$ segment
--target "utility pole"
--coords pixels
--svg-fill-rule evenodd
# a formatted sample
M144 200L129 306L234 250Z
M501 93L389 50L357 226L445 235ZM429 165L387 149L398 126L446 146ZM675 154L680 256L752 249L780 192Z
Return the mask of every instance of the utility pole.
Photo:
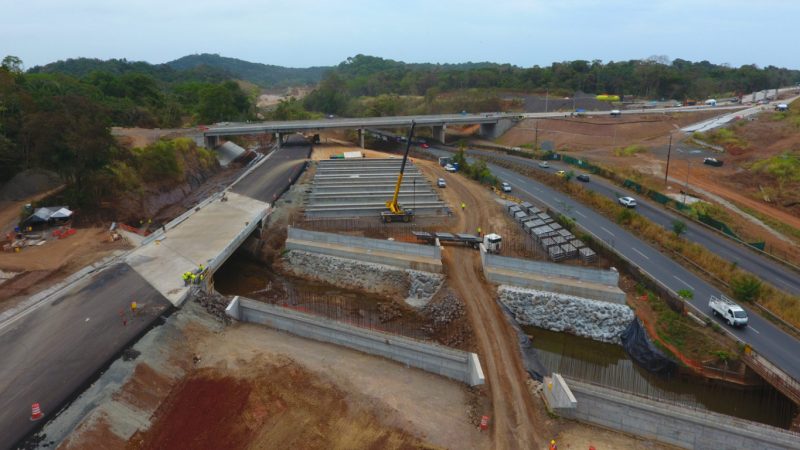
M549 94L549 90L546 91L545 108L545 113L549 112L548 111L548 106Z
M689 179L691 164L691 160L690 162L687 158L687 174L685 188L684 187L683 201L684 207L686 204L686 197L688 189L689 183Z
M533 151L534 149L534 153L538 151L538 133L539 129L538 124L539 124L539 120L536 121L535 134L535 141Z
M665 187L668 183L668 176L670 160L671 152L672 139L672 135L670 132L669 139L669 144L668 151L666 168L665 177Z

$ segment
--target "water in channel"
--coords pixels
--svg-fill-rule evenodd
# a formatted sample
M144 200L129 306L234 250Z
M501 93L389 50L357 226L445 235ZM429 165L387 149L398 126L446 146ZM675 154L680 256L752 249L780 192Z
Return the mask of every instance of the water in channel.
M687 407L707 410L787 429L798 408L778 391L766 383L758 387L740 388L721 383L708 382L693 376L674 376L668 379L647 372L632 361L621 346L603 343L565 333L554 332L530 326L522 326L523 330L530 336L542 363L550 371L559 373L563 376L679 404Z

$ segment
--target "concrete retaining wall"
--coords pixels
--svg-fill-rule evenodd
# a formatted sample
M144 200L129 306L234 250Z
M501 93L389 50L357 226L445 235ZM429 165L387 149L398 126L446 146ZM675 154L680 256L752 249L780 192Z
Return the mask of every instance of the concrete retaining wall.
M562 416L662 442L684 448L702 450L735 449L757 449L761 450L800 449L800 434L765 425L711 412L694 410L648 399L593 385L568 380L570 389L577 401L576 408L554 408L555 412Z
M226 308L226 314L240 321L262 324L300 336L347 347L370 354L380 356L433 373L463 382L471 386L484 384L484 376L477 355L441 346L381 332L359 328L288 309L236 296Z
M498 284L502 284L558 293L619 304L626 304L625 294L617 285L619 274L615 271L609 271L576 267L544 262L505 257L486 253L482 245L481 250L481 258L484 274L488 280Z
M295 250L357 260L434 273L442 273L441 250L438 246L421 245L392 241L357 237L305 230L289 227L286 245L286 250Z

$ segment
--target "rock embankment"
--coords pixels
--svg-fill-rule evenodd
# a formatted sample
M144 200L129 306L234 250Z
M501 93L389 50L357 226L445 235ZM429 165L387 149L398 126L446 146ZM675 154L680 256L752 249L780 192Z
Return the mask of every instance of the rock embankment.
M634 313L629 306L555 293L507 286L501 286L498 291L500 299L514 315L517 322L523 325L531 325L553 331L569 333L603 342L621 344L620 336L634 317Z
M391 266L294 250L285 253L283 258L285 270L297 276L324 282L337 286L388 296L400 296L412 307L424 307L441 287L444 277L439 274L400 268Z

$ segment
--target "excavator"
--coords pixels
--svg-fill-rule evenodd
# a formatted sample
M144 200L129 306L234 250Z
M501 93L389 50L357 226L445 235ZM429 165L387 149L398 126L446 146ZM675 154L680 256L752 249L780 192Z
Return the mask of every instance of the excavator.
M395 222L395 221L410 222L414 216L414 211L411 209L403 209L398 203L398 198L411 145L416 121L412 121L408 137L406 143L406 147L397 181L392 199L386 202L387 211L381 212L381 218L384 223Z

